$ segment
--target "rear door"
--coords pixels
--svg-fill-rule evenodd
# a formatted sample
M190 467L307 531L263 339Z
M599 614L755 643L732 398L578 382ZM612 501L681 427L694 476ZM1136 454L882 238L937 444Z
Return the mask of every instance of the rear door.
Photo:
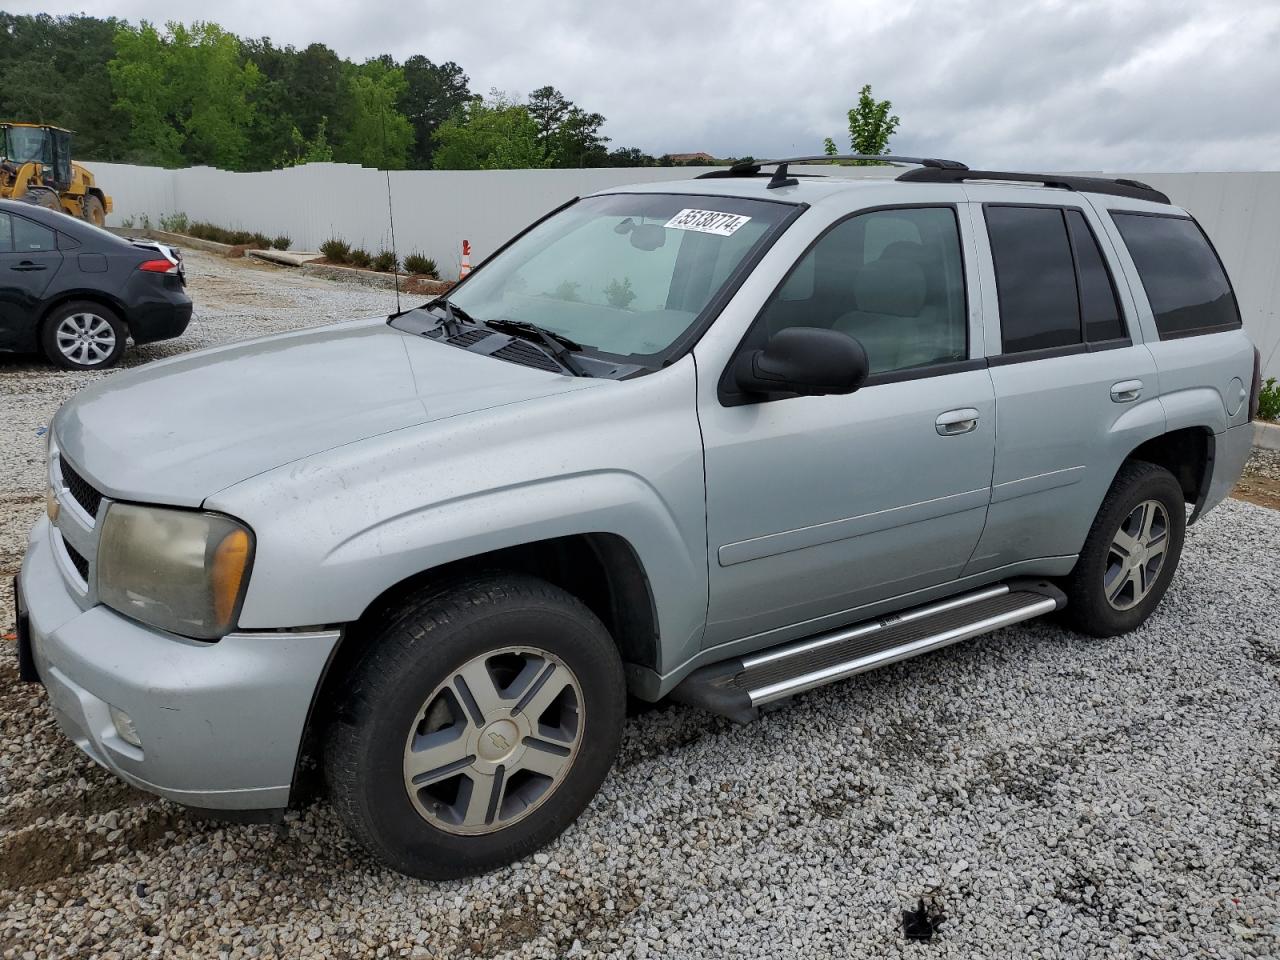
M55 231L32 220L0 210L0 349L28 351L36 348L35 332L38 319L42 312L42 297L63 261L57 247L57 235Z
M1106 254L1110 247L1089 203L1069 195L1054 203L1027 202L1025 188L989 188L1001 199L972 205L980 245L984 247L984 302L998 308L985 311L988 361L995 392L997 449L986 529L964 574L978 573L1032 559L1071 556L1079 552L1099 506L1123 458L1163 419L1153 358L1140 339L1130 297L1122 298Z

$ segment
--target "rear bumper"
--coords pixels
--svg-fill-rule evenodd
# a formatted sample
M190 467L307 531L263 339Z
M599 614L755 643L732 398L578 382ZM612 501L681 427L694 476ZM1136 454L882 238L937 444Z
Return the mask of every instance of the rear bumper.
M63 732L97 763L140 788L190 806L226 810L260 810L287 806L311 699L340 632L232 634L213 644L190 641L155 631L99 605L82 611L67 588L53 552L47 519L35 526L18 581L18 602L31 664L48 692L50 705ZM129 715L137 731L141 748L124 741L117 731L110 706Z
M1195 511L1191 519L1196 520L1226 498L1239 480L1251 453L1255 430L1254 423L1247 423L1230 428L1214 437L1213 463L1209 486L1204 498Z
M178 337L186 330L192 315L193 305L178 278L139 273L130 279L122 298L127 305L127 321L130 335L136 345Z

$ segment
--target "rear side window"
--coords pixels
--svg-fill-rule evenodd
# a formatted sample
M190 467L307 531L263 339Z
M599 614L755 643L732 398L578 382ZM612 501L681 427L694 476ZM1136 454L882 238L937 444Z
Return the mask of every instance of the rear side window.
M6 213L0 212L0 253L9 253L13 251L11 227L11 217Z
M995 268L1003 350L1007 354L1072 345L1082 343L1079 304L1071 249L1062 210L1051 207L991 206L985 212Z
M12 221L12 233L13 251L20 253L53 251L57 249L56 234L53 230L19 216L13 216Z
M1166 338L1238 327L1241 323L1238 307L1225 271L1200 228L1191 218L1112 211L1112 216L1135 263L1162 338Z

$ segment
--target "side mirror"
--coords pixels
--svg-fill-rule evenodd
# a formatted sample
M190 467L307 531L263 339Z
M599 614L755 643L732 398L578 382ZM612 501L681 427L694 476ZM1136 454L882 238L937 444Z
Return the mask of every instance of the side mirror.
M739 390L749 394L787 393L809 396L852 393L862 386L869 374L868 361L864 347L853 337L831 329L812 327L794 327L781 330L769 340L764 349L740 354L735 362L734 377Z

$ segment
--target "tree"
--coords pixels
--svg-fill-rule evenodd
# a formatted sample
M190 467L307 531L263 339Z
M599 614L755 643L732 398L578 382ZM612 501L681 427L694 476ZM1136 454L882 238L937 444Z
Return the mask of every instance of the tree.
M573 168L607 165L607 144L610 139L598 133L606 119L598 113L589 113L565 98L563 94L552 86L545 86L532 92L528 98L528 112L537 125L539 141L554 167Z
M349 71L348 86L350 96L341 137L333 153L337 160L380 169L405 169L414 134L411 124L396 106L405 89L404 71L389 64L386 59L371 60Z
M653 156L645 153L638 147L619 147L610 152L606 158L605 165L612 167L640 167L655 166L657 162Z
M869 155L880 155L887 152L889 141L899 126L899 116L889 114L893 104L888 100L876 101L871 94L871 84L861 87L857 104L848 111L848 126L851 146L854 153ZM875 164L873 160L862 163Z
M526 107L512 102L500 91L491 91L488 99L475 97L441 125L434 134L436 145L433 160L434 169L508 169L549 167L550 162L539 136L539 126Z
M291 96L290 112L293 122L305 138L314 138L318 126L326 117L342 117L349 94L343 72L344 63L333 50L322 44L313 43L293 56L286 72L286 86Z
M824 139L823 151L826 156L838 156L838 150L837 146L832 138L828 137Z
M163 35L145 20L137 28L123 27L116 34L117 57L107 64L119 108L129 117L132 126L130 144L134 151L169 166L184 161L235 170L242 168L255 109L250 97L262 78L253 62L242 62L238 40L213 23L196 22L189 28L179 23L169 23Z
M411 163L414 168L431 168L436 143L434 134L438 127L472 98L468 77L459 65L450 61L438 65L422 55L414 55L405 61L402 68L406 83L405 89L398 105L413 127L414 141L411 151Z

